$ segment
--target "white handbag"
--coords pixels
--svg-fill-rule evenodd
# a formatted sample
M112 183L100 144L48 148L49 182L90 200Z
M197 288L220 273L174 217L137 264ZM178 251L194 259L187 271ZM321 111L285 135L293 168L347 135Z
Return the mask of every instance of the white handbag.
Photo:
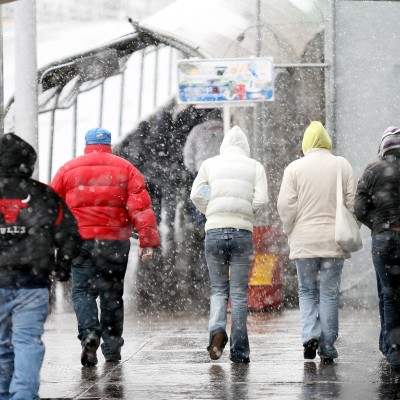
M335 228L335 240L345 252L355 252L359 250L363 247L360 232L360 227L358 222L354 215L345 205L343 199L341 167L339 159L337 162L337 202Z

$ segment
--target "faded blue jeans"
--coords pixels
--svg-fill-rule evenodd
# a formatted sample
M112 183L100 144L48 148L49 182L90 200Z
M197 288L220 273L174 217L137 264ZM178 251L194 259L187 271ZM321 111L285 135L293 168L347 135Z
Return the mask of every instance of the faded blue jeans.
M0 288L0 400L39 400L40 373L45 351L44 345L41 339L44 331L44 324L48 315L49 293L48 288L22 289L8 289Z
M382 352L387 358L388 362L393 366L400 367L400 231L386 231L372 236L372 258L374 266L376 272L381 328L379 347Z
M97 240L87 240L83 242L80 255L72 261L72 297L74 309L78 323L78 337L83 345L88 337L94 338L100 345L100 338L104 339L101 347L104 357L118 355L124 342L122 337L124 317L124 304L123 299L124 281L127 265L130 246L129 240L125 241ZM97 304L97 297L100 301L100 313Z
M339 300L341 276L344 262L344 258L305 258L295 260L298 277L299 301L302 331L302 340L303 344L307 343L310 339L315 338L319 341L318 353L321 357L328 356L328 357L337 358L338 354L334 344L338 336L339 326Z
M253 243L251 231L232 228L211 229L206 232L205 247L205 255L209 272L211 289L210 302L209 330L211 343L212 337L218 332L223 332L227 338L226 328L227 320L227 307L229 297L231 302L230 360L235 361L249 361L250 351L247 329L247 313L248 277L253 256Z

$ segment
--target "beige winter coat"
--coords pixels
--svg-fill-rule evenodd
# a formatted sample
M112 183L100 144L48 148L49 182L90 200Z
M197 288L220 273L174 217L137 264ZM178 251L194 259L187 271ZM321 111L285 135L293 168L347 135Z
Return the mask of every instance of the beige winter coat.
M351 165L345 158L332 155L328 149L316 148L310 150L304 157L289 164L284 173L277 204L279 214L283 224L284 231L288 237L291 259L320 257L327 258L349 258L350 254L341 249L334 239L335 225L337 160L341 162L342 174L343 197L348 208L353 211L354 198L356 186Z

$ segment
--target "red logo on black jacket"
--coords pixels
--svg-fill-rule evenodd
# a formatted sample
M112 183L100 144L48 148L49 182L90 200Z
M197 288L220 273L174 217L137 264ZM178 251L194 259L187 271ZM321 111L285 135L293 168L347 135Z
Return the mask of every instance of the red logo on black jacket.
M0 210L3 215L5 222L9 224L15 223L19 214L20 210L28 206L31 198L29 194L25 200L17 199L0 199Z

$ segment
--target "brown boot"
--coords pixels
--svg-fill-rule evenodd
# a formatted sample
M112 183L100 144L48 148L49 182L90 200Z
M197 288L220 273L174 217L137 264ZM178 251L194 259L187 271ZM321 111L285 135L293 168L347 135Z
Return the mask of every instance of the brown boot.
M226 343L227 343L227 340L224 333L222 332L217 332L213 337L211 343L207 348L209 352L210 358L213 360L218 360L221 356Z

